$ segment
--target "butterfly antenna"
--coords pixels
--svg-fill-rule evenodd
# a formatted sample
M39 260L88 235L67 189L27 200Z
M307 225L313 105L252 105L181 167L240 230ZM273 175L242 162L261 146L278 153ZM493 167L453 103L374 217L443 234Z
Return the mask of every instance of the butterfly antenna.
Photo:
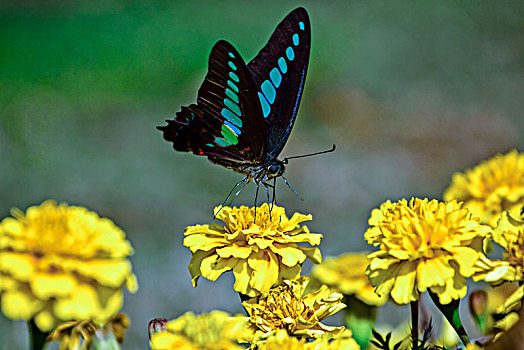
M249 177L245 177L244 179L235 184L235 185L231 190L224 201L221 205L219 209L214 215L213 219L217 218L216 217L220 212L227 204L234 191L236 190L238 186L244 185L236 192L234 197L238 196L241 191L245 188L245 184L249 183Z
M286 184L297 197L302 201L304 201L303 197L293 188L287 179L283 176L282 177L283 179Z
M322 151L304 155L294 156L290 157L286 157L283 161L284 164L287 164L289 159L293 159L306 157L318 155L328 153L334 152L336 148L336 146L337 145L333 144L332 148L328 150Z

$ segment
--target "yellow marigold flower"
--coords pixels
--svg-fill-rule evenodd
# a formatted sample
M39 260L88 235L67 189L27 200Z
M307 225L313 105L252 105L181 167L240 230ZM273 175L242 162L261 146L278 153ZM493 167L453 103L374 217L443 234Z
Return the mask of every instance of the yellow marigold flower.
M317 338L327 334L333 336L337 335L344 330L344 327L330 327L319 322L346 307L341 301L344 295L330 291L325 285L310 294L303 295L309 279L303 276L293 281L284 280L282 284L272 289L265 295L253 298L242 303L250 317L251 327L255 334L253 339L254 343L264 339L279 329L283 329L290 335L311 338Z
M287 332L283 330L279 330L267 338L267 340L258 347L258 350L359 350L360 347L352 337L351 331L345 330L334 339L328 336L322 337L317 339L312 342L307 342L306 339L289 336Z
M455 201L444 203L433 200L413 198L408 202L404 199L394 203L388 201L382 204L379 209L374 209L369 220L370 227L364 235L369 244L380 246L380 250L369 255L371 261L367 273L378 294L391 296L396 303L403 304L418 300L419 294L429 289L439 296L440 303L447 304L453 299L460 299L466 295L466 287L465 278L474 274L474 263L482 254L482 240L491 230L490 226L480 224L470 211Z
M371 284L366 274L366 269L370 262L367 253L358 253L354 254L345 254L338 257L325 259L322 263L314 268L311 276L311 280L310 284L319 285L325 285L332 289L336 290L347 296L353 296L368 305L377 306L383 305L388 300L384 295L382 297L375 293L374 288Z
M121 309L123 299L122 290L124 284L132 293L138 289L136 279L133 274L131 264L126 258L134 252L130 244L126 239L124 232L108 219L99 217L96 213L81 207L69 206L49 200L40 205L28 208L25 214L16 208L12 210L12 218L6 218L0 222L0 295L2 311L6 317L13 319L34 320L38 328L43 332L48 332L64 321L91 319L100 324L104 323Z
M524 219L513 216L508 210L502 214L497 226L493 231L492 235L493 241L500 245L505 251L502 260L493 260L483 257L477 261L476 266L478 270L473 277L474 281L483 280L492 284L497 285L506 282L518 282L521 284L524 279ZM520 302L524 295L524 285L522 284L504 303L498 312L506 312L516 310L520 307Z
M464 201L464 205L481 219L481 223L490 225L494 228L502 212L508 210L517 215L524 203L524 154L514 150L506 154L499 154L488 160L482 162L474 168L467 170L464 174L460 173L453 174L452 182L444 194L444 200L448 201L454 199L460 201Z
M296 243L308 243L312 245L320 244L321 234L310 233L307 227L298 225L304 221L311 220L311 215L294 214L290 220L286 217L284 208L273 205L270 217L267 203L256 209L256 223L255 219L255 208L242 207L238 208L223 207L221 211L217 213L217 218L225 222L225 227L217 224L191 226L186 228L184 243L193 253L189 268L192 277L192 281L195 288L200 275L214 282L224 272L232 270L235 277L234 289L241 293L252 297L269 291L271 287L279 284L285 279L293 279L299 276L302 264L307 257L316 264L321 261L320 249L300 246ZM220 208L214 208L216 213Z
M209 314L204 314L196 317L192 312L188 312L177 319L170 321L166 324L167 330L163 332L154 333L151 339L151 346L153 350L183 349L192 350L236 350L245 349L237 344L237 339L244 337L247 330L246 317L232 316L220 311L214 311Z
M60 350L85 350L89 349L91 344L105 345L103 348L119 349L117 343L122 343L124 339L124 332L129 326L129 320L125 314L118 314L110 320L105 325L100 325L91 320L77 321L69 321L60 325L51 333L47 339L48 342L60 341Z

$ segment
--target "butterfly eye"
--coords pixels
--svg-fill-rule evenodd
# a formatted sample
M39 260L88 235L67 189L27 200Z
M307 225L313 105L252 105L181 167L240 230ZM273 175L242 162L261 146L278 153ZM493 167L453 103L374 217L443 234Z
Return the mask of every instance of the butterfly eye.
M268 168L268 172L272 174L277 174L279 171L279 166L274 164L272 165Z

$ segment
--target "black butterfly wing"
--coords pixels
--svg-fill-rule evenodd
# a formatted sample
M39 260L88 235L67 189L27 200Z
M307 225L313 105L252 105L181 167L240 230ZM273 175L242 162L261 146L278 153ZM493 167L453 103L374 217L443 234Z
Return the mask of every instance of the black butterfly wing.
M311 38L309 17L305 8L297 8L288 15L284 19L277 27L268 42L248 65L249 70L256 87L258 96L266 123L267 151L267 159L275 159L280 154L289 136L295 120L304 86L309 59Z
M263 162L266 156L266 138L265 125L255 86L244 61L232 45L222 39L214 45L210 55L208 72L203 83L198 92L197 103L181 109L176 115L175 120L168 120L166 126L158 127L162 131L165 139L173 143L173 147L178 151L194 152L194 154L207 156L211 161L230 168L237 169L240 164L249 164L259 162Z

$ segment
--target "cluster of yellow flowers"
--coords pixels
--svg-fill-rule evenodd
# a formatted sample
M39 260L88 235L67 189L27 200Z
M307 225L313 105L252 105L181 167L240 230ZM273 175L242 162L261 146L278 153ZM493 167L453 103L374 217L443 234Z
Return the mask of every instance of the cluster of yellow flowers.
M136 278L132 273L131 264L127 259L133 252L131 245L125 238L125 233L109 219L101 218L95 213L84 208L47 201L38 206L30 207L25 213L16 209L12 210L12 216L0 221L0 293L2 312L10 319L33 320L41 332L49 332L64 321L75 320L93 320L101 324L105 323L119 311L122 305L124 285L133 293L138 289Z
M200 329L200 338L188 335L185 327L177 330L169 322L165 331L154 333L151 342L154 349L162 349L168 339L174 341L182 337L195 348L227 348L235 349L239 342L249 344L254 348L271 347L280 342L291 344L295 342L309 346L308 339L317 339L319 344L345 344L351 341L351 332L343 327L331 327L320 322L347 306L341 302L343 295L323 286L307 294L306 289L309 279L300 275L303 263L307 257L314 263L321 263L320 249L313 247L306 247L302 244L319 245L322 234L310 233L307 227L299 224L307 220L311 220L311 216L295 213L290 219L286 216L284 208L275 205L269 206L265 204L257 208L242 207L238 208L224 207L215 209L216 217L224 222L224 226L215 224L190 226L186 228L184 243L193 253L189 268L195 287L200 276L215 281L222 273L232 270L235 280L233 288L241 295L248 317L243 319L238 329L241 334L229 337L223 335L217 338L228 339L229 345L218 347L216 340L201 340L206 328L211 334L219 328L209 326L203 322L212 315L202 315L197 317L187 314L172 322L179 324L185 318L190 317L199 322L199 326L192 326L193 329ZM232 327L224 325L223 331Z
M302 223L311 219L311 215L295 214L288 218L283 207L265 204L257 208L215 208L215 214L224 224L197 225L186 227L184 244L192 253L189 269L194 287L201 276L215 282L224 272L232 271L235 281L233 287L240 295L247 316L233 316L217 311L197 316L190 312L172 321L156 320L150 325L151 349L237 349L282 350L291 349L318 350L357 349L368 346L375 313L368 311L371 326L365 333L355 323L362 321L345 307L361 305L372 310L388 301L415 306L422 293L428 291L437 305L460 335L460 319L448 309L467 294L466 278L488 282L494 286L509 282L519 284L495 311L507 317L493 328L507 330L520 319L514 311L520 310L524 291L524 154L513 151L503 155L499 155L462 174L455 174L444 196L445 201L414 198L385 202L371 212L364 238L378 249L373 253L345 254L322 261L319 245L323 235L311 232ZM61 340L61 349L86 349L101 339L121 343L129 321L125 315L117 314L122 305L123 286L133 293L139 287L128 258L134 252L123 231L110 220L84 208L46 200L39 206L30 207L24 212L13 208L11 216L0 221L0 303L3 314L9 318L31 321L41 332L49 334L48 341ZM479 323L490 308L486 307L488 292L474 292L469 307ZM349 328L325 325L322 321L343 309L347 310L345 314ZM505 251L500 259L489 259L485 251L490 239ZM307 258L317 265L309 278L301 275L302 265ZM417 326L413 325L413 337L418 337ZM467 335L460 338L467 343ZM481 348L470 344L467 348Z

